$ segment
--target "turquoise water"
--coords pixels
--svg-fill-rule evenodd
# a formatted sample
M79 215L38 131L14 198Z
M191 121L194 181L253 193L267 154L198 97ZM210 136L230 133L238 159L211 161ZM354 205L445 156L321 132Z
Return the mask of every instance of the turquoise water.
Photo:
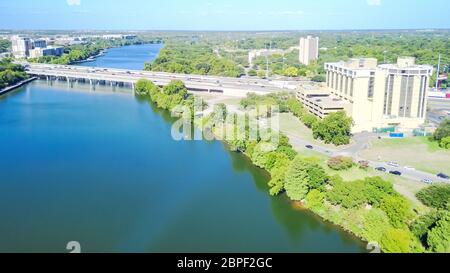
M363 243L345 232L320 220L309 212L294 209L285 196L270 197L267 190L268 174L253 166L244 156L229 152L221 142L191 141L178 142L171 139L171 118L168 113L157 109L147 101L138 100L126 89L99 87L94 91L87 85L77 84L71 89L63 82L49 85L44 81L36 81L0 99L0 252L68 252L65 248L68 241L79 241L83 252L364 252ZM113 50L118 56L121 50L128 54L129 47ZM117 67L117 63L113 62L104 66ZM120 66L127 67L126 58ZM134 64L138 60L132 59L129 63Z

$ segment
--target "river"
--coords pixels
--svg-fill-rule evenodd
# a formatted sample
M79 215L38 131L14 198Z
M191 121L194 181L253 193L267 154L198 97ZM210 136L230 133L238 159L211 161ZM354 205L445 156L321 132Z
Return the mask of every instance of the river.
M285 196L270 197L267 190L268 174L254 166L242 155L229 152L223 143L216 141L174 141L171 137L171 117L148 102L136 99L127 89L98 87L93 92L88 85L76 84L70 89L65 82L49 84L44 81L36 81L0 98L0 252L67 252L66 245L69 241L79 241L84 252L363 252L365 248L361 241L333 225L324 222L310 212L296 209ZM143 62L156 57L160 49L160 45L114 48L94 63L100 66L133 69L142 68Z

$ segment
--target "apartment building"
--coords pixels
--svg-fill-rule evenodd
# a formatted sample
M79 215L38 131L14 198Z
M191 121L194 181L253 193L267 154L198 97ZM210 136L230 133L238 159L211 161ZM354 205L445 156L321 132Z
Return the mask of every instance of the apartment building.
M306 38L302 37L300 39L299 56L299 62L305 65L308 65L313 61L318 59L319 55L319 38L317 37L307 36Z

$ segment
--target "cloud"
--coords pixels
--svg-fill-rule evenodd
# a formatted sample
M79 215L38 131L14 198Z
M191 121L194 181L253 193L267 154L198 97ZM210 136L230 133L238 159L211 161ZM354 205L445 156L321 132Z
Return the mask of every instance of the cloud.
M80 6L81 4L81 0L66 0L67 4L70 6Z
M381 4L381 0L367 0L367 4L370 6L380 6Z

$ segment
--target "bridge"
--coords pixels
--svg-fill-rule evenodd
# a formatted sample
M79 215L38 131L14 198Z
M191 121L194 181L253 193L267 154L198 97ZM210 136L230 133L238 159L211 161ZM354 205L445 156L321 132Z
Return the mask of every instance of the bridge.
M263 79L247 78L236 78L196 75L131 70L108 68L89 67L66 65L38 64L26 63L26 72L31 75L42 79L51 80L66 80L69 86L75 82L83 82L88 83L95 88L96 85L129 86L134 89L136 82L141 79L145 79L150 80L159 86L164 86L168 84L173 80L179 80L183 81L190 92L200 92L221 94L228 96L243 97L250 93L262 94L262 95L274 92L291 91L296 89L299 83L298 81L280 81Z

